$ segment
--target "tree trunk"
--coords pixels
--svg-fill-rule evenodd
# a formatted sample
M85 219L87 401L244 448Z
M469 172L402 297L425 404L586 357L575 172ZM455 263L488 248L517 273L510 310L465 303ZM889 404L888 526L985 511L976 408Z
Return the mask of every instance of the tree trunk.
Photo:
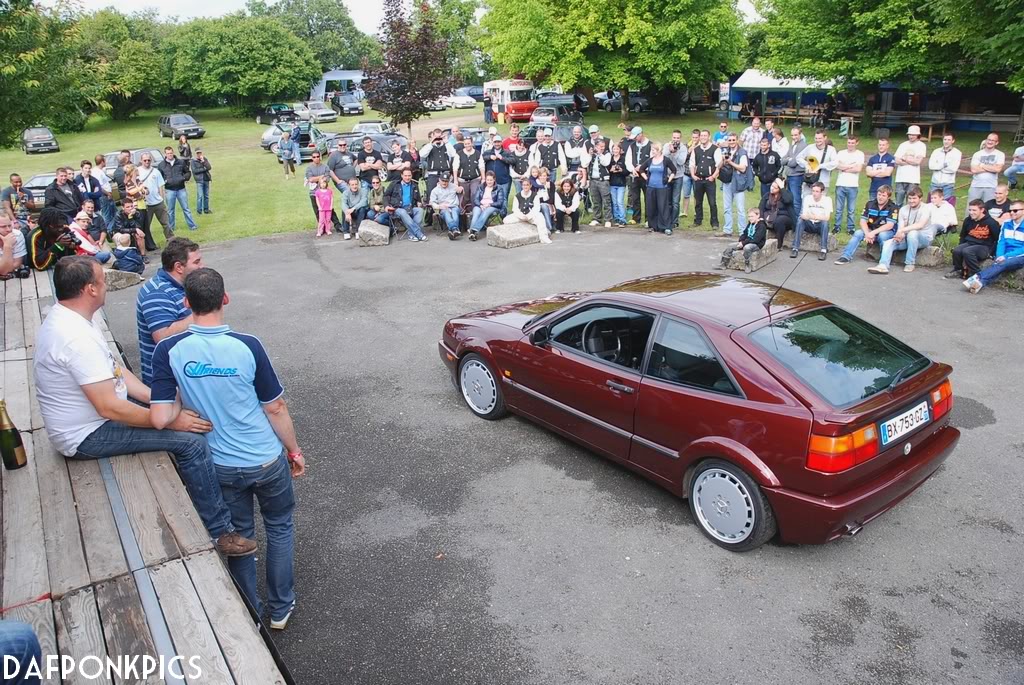
M871 137L873 129L873 117L875 109L876 90L872 89L864 94L864 111L860 129L862 137Z
M406 122L408 136L407 134L407 139L412 140L411 120L410 122Z
M594 112L598 111L598 105L594 93L594 89L591 87L580 87L579 89L587 100L589 107L589 111Z
M629 98L629 87L620 88L620 121L625 122L629 120L630 107Z

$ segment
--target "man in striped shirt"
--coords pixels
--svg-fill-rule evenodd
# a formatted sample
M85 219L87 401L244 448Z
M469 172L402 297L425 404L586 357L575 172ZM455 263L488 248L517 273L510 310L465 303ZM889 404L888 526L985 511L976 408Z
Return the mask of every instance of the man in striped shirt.
M169 240L161 255L162 267L140 290L137 300L137 321L142 378L143 383L149 386L153 381L152 358L155 347L162 339L186 331L193 321L192 312L186 305L183 284L186 276L193 271L203 267L201 251L198 244L186 238L176 237Z

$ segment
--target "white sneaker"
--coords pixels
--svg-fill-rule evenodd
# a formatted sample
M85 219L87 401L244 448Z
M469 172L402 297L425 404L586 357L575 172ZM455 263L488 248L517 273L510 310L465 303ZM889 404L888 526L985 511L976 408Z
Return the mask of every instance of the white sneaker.
M604 225L605 228L610 228L611 226L611 222L605 222Z
M351 240L351 234L349 233L345 233L343 237L344 240Z
M270 625L271 629L278 630L283 630L286 628L290 618L295 608L295 604L293 603L287 614L283 618L279 620L271 620Z
M589 225L592 226L598 226L599 224L600 223L596 220L592 220Z

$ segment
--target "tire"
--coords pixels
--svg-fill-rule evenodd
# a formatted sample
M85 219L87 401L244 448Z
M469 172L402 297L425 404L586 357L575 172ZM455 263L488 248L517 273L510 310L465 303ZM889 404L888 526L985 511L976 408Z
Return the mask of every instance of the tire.
M256 118L256 122L258 125L262 125L262 117L261 115L257 115Z
M158 133L160 138L164 138L165 136L164 131L163 133L162 129L158 129Z
M275 142L276 143L272 143L269 147L269 151L276 156L279 150L279 143Z
M486 420L496 420L507 414L499 379L488 362L477 353L470 353L463 357L458 366L458 388L466 404L475 415Z
M604 106L605 111L610 113L614 111L614 109L611 103L606 103Z
M643 106L639 103L635 103L632 107L632 111L635 113L639 113L643 111Z
M727 111L728 109L728 102L724 101L720 101L718 107L719 111Z
M695 523L710 540L722 548L736 552L743 552L755 549L774 537L777 531L777 524L772 510L757 484L741 469L726 461L718 459L708 459L697 466L690 481L689 492L689 506Z

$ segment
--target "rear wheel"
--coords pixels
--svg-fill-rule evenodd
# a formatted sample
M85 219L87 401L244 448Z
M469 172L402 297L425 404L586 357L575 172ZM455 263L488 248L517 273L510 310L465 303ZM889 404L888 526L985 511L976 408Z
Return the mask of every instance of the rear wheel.
M638 113L642 112L642 105L639 103L635 103L632 108L632 112Z
M164 133L162 129L158 129L159 136L160 138L164 138L165 137Z
M256 123L261 125L262 123L262 117L261 115L257 115L256 118Z
M605 111L610 113L614 111L613 105L610 103L606 103L604 107Z
M272 143L269 147L269 151L275 155L277 155L277 154L279 150L279 143L275 142L276 143Z
M494 420L502 417L507 413L497 375L492 370L489 364L479 355L475 353L470 353L461 360L458 373L458 386L467 405L478 417L488 420Z
M723 460L711 459L699 464L690 482L689 503L693 517L705 535L718 545L731 551L742 552L755 549L774 537L777 527L773 512L756 483L739 468Z

